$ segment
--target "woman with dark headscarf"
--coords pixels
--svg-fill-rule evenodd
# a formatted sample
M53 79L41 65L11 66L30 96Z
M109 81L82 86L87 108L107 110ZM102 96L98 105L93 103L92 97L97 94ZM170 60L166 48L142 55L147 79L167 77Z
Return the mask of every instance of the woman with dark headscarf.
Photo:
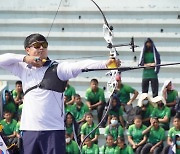
M160 56L160 55L157 50L153 42L150 38L146 38L148 39L145 41L143 50L140 55L139 64L137 65L141 66L145 66L146 68L145 67L143 71L142 86L142 93L148 93L149 86L149 82L151 82L151 84L153 96L154 97L158 95L159 82L158 81L158 75L160 67L151 67L161 63Z

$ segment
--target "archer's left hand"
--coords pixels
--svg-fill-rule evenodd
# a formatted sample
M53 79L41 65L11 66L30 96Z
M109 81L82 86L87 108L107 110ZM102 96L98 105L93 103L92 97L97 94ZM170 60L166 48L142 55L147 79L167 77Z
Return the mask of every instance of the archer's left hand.
M110 59L107 61L106 66L107 68L113 64L115 64L117 68L121 66L121 61L118 59L111 59L113 58Z

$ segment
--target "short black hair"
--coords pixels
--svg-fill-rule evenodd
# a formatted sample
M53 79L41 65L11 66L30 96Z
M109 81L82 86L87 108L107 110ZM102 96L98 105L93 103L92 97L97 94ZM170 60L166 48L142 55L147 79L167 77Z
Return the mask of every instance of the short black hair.
M74 97L77 98L78 96L78 98L82 97L78 94L75 94Z
M90 83L94 82L98 84L98 80L94 78L95 79L91 79Z
M43 41L48 43L45 37L42 35L38 33L33 33L35 34L32 34L26 37L25 41L24 42L24 47L25 49L34 42L37 41Z
M16 81L15 85L22 85L22 81L18 80L19 81Z

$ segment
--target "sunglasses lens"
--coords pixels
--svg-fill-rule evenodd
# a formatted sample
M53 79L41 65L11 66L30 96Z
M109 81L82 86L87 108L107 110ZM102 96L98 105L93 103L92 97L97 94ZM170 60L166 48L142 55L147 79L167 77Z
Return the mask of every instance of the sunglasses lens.
M48 43L46 42L36 42L31 45L36 49L39 49L42 45L43 48L47 48L48 47Z

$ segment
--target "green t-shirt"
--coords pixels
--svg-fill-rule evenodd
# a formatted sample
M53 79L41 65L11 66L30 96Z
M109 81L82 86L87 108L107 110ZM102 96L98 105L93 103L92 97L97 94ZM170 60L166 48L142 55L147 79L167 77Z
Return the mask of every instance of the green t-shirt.
M121 106L120 107L118 112L117 112L111 109L109 110L108 115L114 115L120 117L118 116L123 116L123 110Z
M118 96L121 103L127 104L127 103L130 99L130 94L135 92L135 89L134 89L128 85L122 84L120 89L117 93L117 97Z
M107 125L109 126L106 126L104 135L107 136L109 134L111 134L113 137L114 141L116 141L118 137L123 137L124 135L124 131L121 125L117 125L117 127L112 127L111 125Z
M146 109L146 111L142 113L143 120L144 119L149 118L152 113L154 109L154 108L149 102Z
M153 113L152 111L151 117L155 117L163 119L161 118L164 118L166 115L169 119L170 121L170 117L171 111L170 113L170 108L169 108L166 106L165 106L161 109L157 108L159 107L154 108ZM160 125L163 125L161 126L166 125L168 127L169 126L169 122L165 123L160 123Z
M146 141L153 144L153 145L161 141L165 140L165 130L161 127L160 127L156 130L152 127L149 133L148 141Z
M143 79L147 78L145 79L150 78L157 78L157 74L155 73L155 69L153 68L145 68L143 71ZM150 63L154 63L155 61L154 60L154 56L153 52L145 52L144 57L144 64Z
M15 88L12 92L13 99L14 98L18 97L17 96L17 92ZM24 94L22 91L20 96L22 100L22 97L23 99Z
M107 146L103 146L99 148L99 154L119 154L120 152L119 153L119 148L116 146L112 146L110 147L106 145Z
M87 122L85 123L81 126L81 129L80 134L87 135L97 126L93 123L92 126L89 126ZM91 133L89 137L91 138L89 139L92 139L96 136L94 135L99 135L100 134L99 129L98 127L93 133Z
M127 133L128 136L131 136L133 141L138 144L143 138L145 135L143 136L142 132L147 128L145 125L143 125L139 128L136 128L135 124L133 124L129 126Z
M169 137L173 140L175 136L175 135L180 134L180 130L176 130L176 129L177 128L173 127L169 129L168 133L168 137Z
M99 149L98 145L94 144L93 143L91 147L89 147L86 145L84 145L81 152L83 153L81 154L99 154Z
M71 140L69 144L66 144L66 153L71 154L79 154L80 153L79 150L77 143L75 141Z
M174 99L175 101L178 95L178 92L176 90L172 90L167 92L167 96L166 103L169 103L174 101Z
M100 101L105 102L104 90L100 88L98 88L96 92L93 92L91 88L88 88L85 95L86 100L90 102L92 106L94 104L95 104Z
M131 146L127 145L125 145L125 147L123 149L119 148L120 149L120 153L118 154L134 154L134 152Z
M7 123L5 119L4 119L0 121L2 122L1 123L3 127L3 131L5 136L8 136L13 134L16 128L17 121L13 119L12 119L11 123Z
M3 108L3 111L8 111L12 113L16 113L16 106L14 102L9 102L5 104Z
M20 121L18 121L16 125L15 131L18 133L20 133Z
M72 98L72 95L73 97L76 93L75 88L69 85L68 85L66 89L65 90L64 95L67 96L69 102Z
M76 120L77 121L81 120L88 111L89 113L89 109L87 105L83 103L82 104L80 109L78 109L76 104L73 104L72 107L72 111L74 116Z

